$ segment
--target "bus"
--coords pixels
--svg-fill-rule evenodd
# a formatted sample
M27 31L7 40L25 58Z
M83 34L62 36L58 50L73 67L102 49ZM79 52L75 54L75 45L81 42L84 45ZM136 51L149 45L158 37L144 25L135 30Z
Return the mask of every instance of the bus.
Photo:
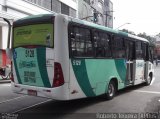
M146 39L133 35L89 22L73 18L60 14L44 14L42 15L37 15L24 18L18 20L13 23L13 35L11 52L12 50L12 67L11 84L13 92L29 95L50 98L58 100L70 100L103 95L108 99L112 99L115 95L117 91L126 87L144 83L149 86L154 77L154 72L152 51L149 43Z

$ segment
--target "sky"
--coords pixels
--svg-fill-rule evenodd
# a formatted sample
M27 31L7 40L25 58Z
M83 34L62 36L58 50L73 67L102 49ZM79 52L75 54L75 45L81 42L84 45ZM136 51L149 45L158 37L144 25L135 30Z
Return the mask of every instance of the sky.
M119 28L119 30L123 29L127 29L136 33L136 34L145 32L148 35L158 35L156 34L160 33L160 0L111 0L113 4L113 14L114 18L113 21L113 25L114 29L118 28L119 26L123 25L122 27ZM129 24L125 24L127 23L131 23Z

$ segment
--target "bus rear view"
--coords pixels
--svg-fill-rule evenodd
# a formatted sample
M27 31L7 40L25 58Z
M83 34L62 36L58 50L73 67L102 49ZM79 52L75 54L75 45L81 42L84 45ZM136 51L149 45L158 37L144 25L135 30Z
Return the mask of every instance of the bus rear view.
M13 52L12 50L13 55L12 66L13 74L11 78L12 82L12 88L14 92L19 93L36 96L49 97L47 98L62 99L62 100L66 97L64 97L62 88L64 87L64 80L62 68L60 63L56 62L54 56L55 56L54 51L55 53L54 46L54 26L55 16L51 15L37 15L39 16L30 17L19 20L13 23L13 44L12 42Z

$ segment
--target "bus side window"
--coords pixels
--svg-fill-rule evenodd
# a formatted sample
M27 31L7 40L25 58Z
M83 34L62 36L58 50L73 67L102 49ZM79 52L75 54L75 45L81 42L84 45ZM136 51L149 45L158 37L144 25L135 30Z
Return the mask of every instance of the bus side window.
M103 55L101 47L101 43L100 39L99 32L95 31L93 34L94 43L95 53L96 57L102 57Z
M129 59L131 60L135 59L135 43L133 41L129 41L129 49L130 47L129 54Z
M100 32L96 31L94 33L94 38L93 36L94 40L94 45L96 57L110 58L111 56L110 40L110 38L108 34L104 32L102 32L98 31Z
M118 36L115 36L112 41L112 45L113 57L116 58L125 58L126 54L125 56L125 48L124 39Z
M129 60L130 58L130 48L128 39L126 39L124 40L125 44L126 55L126 59Z
M77 26L74 26L72 29L71 36L70 41L71 39L71 51L73 56L78 57L93 57L93 49L91 39L91 34L89 29Z
M141 41L137 41L136 44L136 59L143 59L143 55L142 52L143 54L142 49L142 45Z
M144 43L142 43L142 57L146 62L147 58L147 45Z
M125 43L126 57L127 60L133 60L135 56L134 53L135 48L134 47L134 42L128 39L124 39Z
M109 35L105 33L104 32L101 36L101 42L104 52L104 57L111 58L111 51L110 42L111 38L110 35Z
M77 27L73 26L72 26L70 35L71 45L71 51L73 56L76 56L77 54L76 43L79 38L78 37L79 29Z
M149 62L150 60L153 64L153 50L150 46L149 48Z
M91 30L90 29L86 29L84 30L85 34L85 56L88 57L94 57L94 53L92 40L91 35Z

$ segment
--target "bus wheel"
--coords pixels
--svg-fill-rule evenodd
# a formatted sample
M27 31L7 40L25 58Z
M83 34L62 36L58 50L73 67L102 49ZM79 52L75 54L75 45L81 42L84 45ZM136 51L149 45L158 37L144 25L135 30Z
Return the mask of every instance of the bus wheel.
M116 92L116 88L115 83L113 80L111 80L108 86L108 89L106 94L106 98L110 100L114 98Z
M152 80L152 76L150 74L146 81L146 84L147 86L150 85L150 84Z

